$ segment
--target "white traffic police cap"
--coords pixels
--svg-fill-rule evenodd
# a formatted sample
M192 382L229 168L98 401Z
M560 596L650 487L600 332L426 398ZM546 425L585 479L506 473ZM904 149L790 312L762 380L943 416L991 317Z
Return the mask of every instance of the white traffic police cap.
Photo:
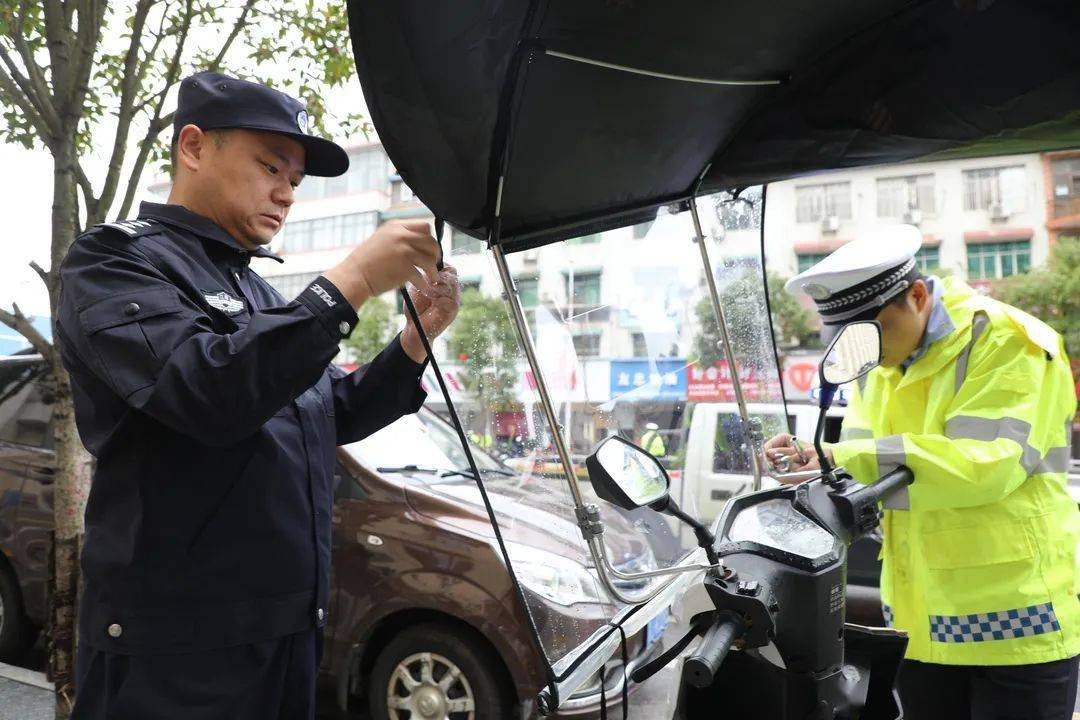
M827 338L848 322L875 319L882 307L907 288L921 276L914 257L922 244L922 233L913 225L899 224L870 230L837 249L821 261L788 281L784 288L793 295L804 293L814 300L823 323L822 335Z

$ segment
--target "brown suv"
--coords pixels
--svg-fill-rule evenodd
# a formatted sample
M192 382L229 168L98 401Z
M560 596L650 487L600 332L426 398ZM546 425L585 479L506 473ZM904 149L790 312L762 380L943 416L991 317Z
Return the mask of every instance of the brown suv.
M367 704L373 720L434 718L496 720L518 716L544 682L541 665L495 542L494 534L455 432L444 420L425 408L359 443L339 448L333 521L332 595L323 670L336 685L338 702L343 708ZM52 511L52 468L50 409L38 383L41 363L0 362L0 602L0 661L15 659L44 618ZM597 590L587 556L572 551L580 546L580 534L560 496L547 494L542 482L523 477L481 451L474 449L490 498L503 522L503 535L546 647L560 652L606 622L614 610ZM628 520L618 517L608 522L605 536L610 552L628 572L656 566L649 540ZM664 619L627 641L631 670L656 652ZM563 703L564 717L596 717L600 707L599 680ZM608 666L605 687L610 704L617 703L624 674L617 658Z

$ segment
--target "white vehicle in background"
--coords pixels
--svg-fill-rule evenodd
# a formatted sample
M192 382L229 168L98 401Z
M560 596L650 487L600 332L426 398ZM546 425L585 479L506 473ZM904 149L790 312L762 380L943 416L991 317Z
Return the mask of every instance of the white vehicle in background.
M683 508L694 508L699 517L716 517L728 500L750 489L752 474L746 453L731 449L738 437L732 437L740 426L738 408L735 403L694 403L687 405L684 423L685 445L685 462L681 471L677 469L669 471L672 482L671 494ZM815 403L787 403L788 426L801 441L811 444L819 410ZM824 442L839 441L842 423L848 407L836 405L828 409L823 437ZM765 419L766 440L775 430L769 430L768 419L778 422L782 410L779 404L751 404L747 405L750 415ZM1067 490L1080 506L1080 464L1069 472ZM771 488L778 483L766 476L762 486Z
M685 460L682 470L670 472L672 483L671 494L683 508L694 508L698 517L716 517L729 499L750 489L752 474L748 455L742 447L744 440L740 435L741 425L737 405L733 403L694 403L687 406L684 423L685 433ZM787 408L788 426L799 439L811 443L819 411L817 405L788 403ZM784 408L778 404L751 404L747 406L749 414L763 419L766 439L773 433L787 430L781 426ZM824 441L838 441L842 421L847 407L835 406L827 412ZM763 478L763 486L770 487L778 484L770 478Z

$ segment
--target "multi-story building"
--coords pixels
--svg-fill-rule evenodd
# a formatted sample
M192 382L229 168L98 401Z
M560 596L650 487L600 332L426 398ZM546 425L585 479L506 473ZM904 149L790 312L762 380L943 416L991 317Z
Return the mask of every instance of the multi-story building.
M947 270L979 286L1045 262L1051 242L1060 235L1080 233L1080 152L918 163L835 172L772 184L768 190L765 246L769 266L787 277L806 268L856 235L880 225L902 222L918 225L925 237L919 261L925 271ZM693 300L702 296L698 249L691 241L688 223L665 223L663 211L655 223L615 230L508 256L508 263L534 336L544 337L536 325L545 317L557 317L580 364L560 381L569 384L565 398L573 407L595 408L625 394L635 392L637 412L616 422L629 428L653 417L669 428L682 403L694 399L694 382L688 382L686 357L691 356L695 326ZM395 173L380 143L364 143L349 147L350 170L339 178L305 178L287 223L270 248L286 262L260 261L257 270L288 298L297 295L315 276L335 264L385 220L433 217ZM464 286L496 297L502 290L483 242L448 226L443 247ZM474 429L487 424L498 436L517 416L488 417L463 388L463 368L447 356L445 336L435 343L452 395L472 417ZM760 238L756 220L719 213L727 226L717 250L726 257L757 256ZM587 448L599 430L594 418L585 412L568 417L575 446ZM523 361L519 360L518 394L527 405L534 386ZM397 323L403 323L401 300L393 293L385 298L397 308ZM788 385L789 397L805 397L805 388ZM429 403L442 405L437 392L431 392ZM338 361L364 362L347 354ZM426 382L434 390L433 375Z
M770 264L788 275L804 270L853 237L881 225L904 222L919 226L925 241L917 259L924 271L947 270L981 287L993 280L1025 271L1046 261L1052 232L1048 226L1046 160L1038 154L1023 155L885 166L835 172L779 183L769 186L766 223L766 248Z

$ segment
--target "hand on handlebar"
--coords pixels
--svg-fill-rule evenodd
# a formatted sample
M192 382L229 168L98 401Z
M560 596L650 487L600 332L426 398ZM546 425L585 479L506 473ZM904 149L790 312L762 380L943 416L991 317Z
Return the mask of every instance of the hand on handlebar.
M767 465L777 473L781 474L801 472L821 469L816 452L811 444L801 440L797 440L791 435L787 433L781 433L767 440L764 446L764 454ZM779 482L787 484L795 484L802 481L787 481L782 477L776 477ZM825 452L830 462L833 461L831 450L826 448Z

